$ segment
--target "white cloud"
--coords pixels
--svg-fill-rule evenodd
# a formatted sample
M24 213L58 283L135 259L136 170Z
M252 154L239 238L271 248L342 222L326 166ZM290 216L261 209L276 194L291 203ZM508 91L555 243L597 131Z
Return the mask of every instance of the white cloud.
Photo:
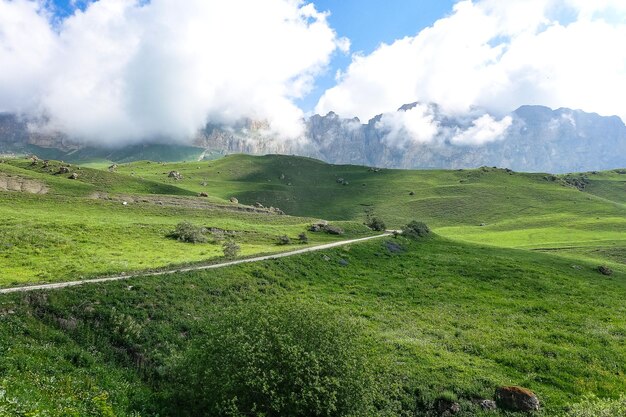
M24 111L32 108L38 104L37 99L46 83L45 76L51 57L55 54L57 45L55 35L49 25L45 11L38 3L21 0L11 2L0 0L0 111Z
M467 114L472 107L482 107L492 114L502 115L524 104L539 104L555 107L573 107L608 115L617 114L626 120L626 108L623 103L626 92L626 48L622 45L626 35L626 3L622 0L480 0L476 1L465 0L457 2L452 13L414 36L398 40L390 45L382 45L368 56L354 56L351 65L341 76L336 86L326 91L315 109L322 114L332 109L345 117L357 116L364 120L414 101L439 103L445 113L454 115Z
M383 114L381 118L376 124L376 128L384 133L383 140L390 146L400 148L411 142L418 143L425 143L433 141L439 132L439 123L435 120L435 116L431 108L422 104L418 104L413 107L405 111L390 112Z
M451 139L451 143L458 145L471 145L478 146L503 139L505 134L513 122L512 117L508 116L499 121L488 114L486 114L473 121L471 126L465 130L457 132Z
M303 112L292 101L308 93L316 75L328 65L331 55L338 50L347 51L350 42L339 38L327 22L326 15L300 0L187 0L183 2L175 0L101 0L91 3L56 25L40 3L32 0L0 0L0 111L45 112L54 126L84 140L124 143L162 136L182 139L191 135L207 121L230 123L245 117L268 120L273 129L285 136L295 136L301 133Z

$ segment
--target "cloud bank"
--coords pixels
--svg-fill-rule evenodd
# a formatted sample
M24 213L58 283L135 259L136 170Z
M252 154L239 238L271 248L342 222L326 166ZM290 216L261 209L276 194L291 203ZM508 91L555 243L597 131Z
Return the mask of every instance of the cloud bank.
M326 15L300 0L150 0L98 0L58 22L43 0L0 0L0 111L46 116L48 128L58 129L82 140L110 144L125 144L147 139L169 138L183 140L190 137L207 122L233 123L243 118L268 120L272 129L288 138L301 134L303 112L293 102L308 93L316 76L326 67L335 51L349 49L348 41L339 37L327 22Z
M509 121L496 119L524 104L540 104L552 107L573 107L608 115L619 115L626 121L626 108L623 104L626 96L626 49L623 42L626 37L626 3L622 0L485 0L477 1L463 0L456 3L452 12L415 36L398 40L389 45L383 44L370 55L355 55L350 66L338 78L338 84L324 93L315 110L322 114L332 110L345 117L357 116L364 121L378 114L392 111L402 104L414 102L437 103L446 114L457 116L468 114L478 107L493 115L475 121L473 128L456 136L453 142L478 144L491 140ZM417 114L405 124L411 132L410 122L419 124L425 120L422 114Z

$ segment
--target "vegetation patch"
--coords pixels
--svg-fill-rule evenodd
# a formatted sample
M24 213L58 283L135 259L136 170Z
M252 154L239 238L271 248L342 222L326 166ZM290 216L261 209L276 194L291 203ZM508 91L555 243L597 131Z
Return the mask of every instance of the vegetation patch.
M191 243L204 243L208 241L206 235L208 231L206 228L200 226L196 226L189 222L185 221L176 225L176 228L168 236L172 238L182 242Z

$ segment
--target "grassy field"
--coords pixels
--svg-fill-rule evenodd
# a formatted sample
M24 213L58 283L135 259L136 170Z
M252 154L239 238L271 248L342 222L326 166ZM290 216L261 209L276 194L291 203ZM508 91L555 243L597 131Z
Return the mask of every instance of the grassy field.
M0 174L14 178L26 178L48 185L48 194L33 194L22 192L0 192L0 214L3 220L0 226L0 286L81 279L96 276L171 267L188 264L214 261L223 258L222 244L225 239L233 239L241 248L241 256L283 251L294 247L277 245L278 236L286 235L295 241L300 233L305 232L314 219L279 215L267 212L237 211L243 207L212 198L196 197L196 193L170 185L87 168L74 169L79 175L78 180L69 180L66 175L55 175L60 164L50 168L50 173L40 166L32 168L27 161L12 161L12 164L0 164ZM207 244L187 244L167 237L181 221L188 221L198 226L222 230L226 233L211 234ZM325 234L310 235L309 245L369 234L368 228L353 222L338 222L346 233L342 236L333 237Z
M252 157L243 155L232 155L215 161L156 165L146 162L136 162L121 166L120 171L144 179L163 182L196 192L204 191L224 199L235 196L243 203L250 204L257 202L278 207L293 215L323 217L329 219L363 221L366 209L371 209L391 227L399 227L414 219L423 220L442 235L454 239L505 247L557 250L563 248L566 255L572 247L590 247L612 252L626 249L626 175L613 172L579 174L589 179L589 184L583 192L564 181L565 176L557 177L547 174L514 173L504 169L484 168L473 170L437 171L374 170L357 166L333 166L312 159L281 156ZM166 174L171 170L178 170L185 178L180 181L168 179ZM592 258L616 262L612 256L605 257L596 253Z
M368 354L375 362L380 378L391 378L400 389L386 394L396 402L379 404L381 415L425 415L436 397L445 391L457 397L463 409L461 416L500 415L481 412L473 400L492 397L496 386L513 383L531 388L541 397L545 416L556 416L589 394L616 399L626 388L626 311L622 302L626 297L626 275L623 271L606 278L584 261L577 270L566 260L543 254L460 243L438 238L415 242L400 238L348 247L319 253L208 272L186 273L164 278L151 278L30 295L13 295L0 298L0 332L1 410L19 409L31 416L91 415L156 416L169 400L161 395L171 391L171 374L196 338L201 337L204 322L213 320L230 307L252 308L286 302L323 306L337 317L349 317L359 323L368 335ZM109 407L115 414L98 413Z
M255 317L285 303L297 311L311 311L316 320L295 328L305 333L326 316L360 331L358 358L365 358L372 375L363 380L372 395L369 411L342 416L433 416L437 397L452 398L462 406L461 416L509 415L479 410L476 400L493 398L495 387L512 384L528 387L540 396L544 416L595 416L594 412L572 415L576 403L589 410L589 398L599 397L616 410L626 389L626 204L625 174L618 171L559 176L517 173L493 168L452 171L404 171L328 165L311 159L279 156L255 157L236 155L210 161L165 164L146 162L125 163L109 173L106 161L92 161L88 166L70 167L79 177L73 181L57 173L61 164L53 161L48 168L21 158L0 164L0 185L18 182L25 191L0 191L0 286L57 281L223 260L221 244L227 235L242 247L241 256L300 248L301 244L277 245L278 236L287 235L293 240L317 219L326 219L346 230L343 237L309 232L310 245L372 234L362 223L368 210L396 229L414 219L426 221L437 235L416 241L398 237L295 257L210 271L177 274L47 292L0 296L0 416L40 417L83 416L152 417L198 415L179 395L198 383L196 369L188 369L199 340L205 340L213 323L222 323L223 329L240 335L244 318ZM167 237L181 220L216 231L205 244L188 244ZM298 351L297 338L276 328L277 340L287 344L287 353ZM263 362L251 380L288 372ZM251 207L256 203L283 209L288 215ZM609 277L598 272L598 265L607 265L615 272ZM180 181L167 177L170 170L182 173ZM334 326L327 334L343 332Z

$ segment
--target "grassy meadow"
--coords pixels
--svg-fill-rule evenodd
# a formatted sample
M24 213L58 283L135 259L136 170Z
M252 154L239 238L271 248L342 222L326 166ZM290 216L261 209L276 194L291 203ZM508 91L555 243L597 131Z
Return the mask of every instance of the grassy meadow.
M496 386L512 384L526 386L540 395L545 416L559 415L589 394L616 399L626 388L626 323L625 319L626 275L622 272L608 278L597 273L593 264L583 263L575 270L567 260L545 254L460 243L437 237L419 241L400 238L351 246L325 252L231 268L33 294L0 297L2 328L0 335L0 366L4 396L30 415L99 415L98 407L109 407L116 416L156 416L173 400L166 396L185 388L173 385L173 373L197 338L201 338L206 324L233 308L253 309L285 302L303 306L320 305L337 317L348 317L366 334L364 355L370 359L378 380L394 382L379 388L385 400L377 403L377 415L426 415L437 396L444 392L454 395L462 407L461 416L500 415L481 411L474 400L492 397ZM32 410L54 410L48 414Z
M160 181L196 192L205 192L224 199L235 196L245 204L261 203L278 207L292 215L321 217L326 219L363 221L366 210L371 210L383 219L389 227L399 227L414 219L424 221L441 235L453 239L504 247L549 250L553 252L563 249L565 254L571 253L571 247L601 248L601 252L589 255L584 249L576 253L591 259L604 259L615 266L620 261L605 253L625 250L626 245L626 175L617 171L574 175L588 178L590 184L583 192L567 183L564 176L518 173L503 169L485 167L473 170L437 171L376 170L358 166L333 166L312 159L272 155L261 157L233 155L218 160L158 165L147 162L135 162L120 166L119 171L145 180ZM171 170L179 171L185 178L180 181L168 179L166 174Z
M319 218L344 228L342 237L308 231L309 245L374 234L362 224L369 211L395 230L414 220L425 221L435 233L423 238L393 237L287 258L208 271L199 271L42 292L0 295L0 415L25 417L304 416L437 416L436 403L444 397L460 404L459 416L512 416L516 413L482 410L478 401L493 398L496 387L516 384L537 392L543 409L536 415L561 417L620 416L626 404L626 175L620 171L562 175L516 173L496 168L450 171L405 171L329 165L303 157L234 155L215 160L183 163L131 162L110 172L105 160L70 168L79 175L74 181L56 173L61 163L31 165L25 158L0 163L0 178L24 179L45 186L46 194L0 190L0 286L57 281L223 260L221 231L200 244L181 243L167 236L182 221L223 231L241 247L241 256L300 248L296 237ZM287 215L251 207L257 203L282 209ZM288 235L294 243L285 246L276 244L279 236ZM598 271L600 264L613 269L609 277ZM179 171L183 179L168 178L169 171Z
M0 286L9 286L19 284L64 281L106 275L165 268L223 259L222 243L227 239L233 239L241 248L240 256L245 256L282 251L294 247L277 245L278 236L288 235L295 242L300 233L305 232L314 219L286 216L265 212L238 210L239 206L213 198L198 197L196 193L169 185L86 168L72 169L79 174L78 180L69 180L67 175L55 175L60 164L50 168L51 173L40 167L31 168L29 162L13 160L11 164L0 164L0 175L9 175L19 178L29 178L47 184L49 190L47 194L33 194L21 192L0 192L0 215L4 221L0 225ZM209 243L193 245L171 239L168 236L182 220L206 228L221 229L225 233L209 234ZM342 237L321 234L309 235L311 245L370 234L368 229L356 222L337 222L346 231Z

